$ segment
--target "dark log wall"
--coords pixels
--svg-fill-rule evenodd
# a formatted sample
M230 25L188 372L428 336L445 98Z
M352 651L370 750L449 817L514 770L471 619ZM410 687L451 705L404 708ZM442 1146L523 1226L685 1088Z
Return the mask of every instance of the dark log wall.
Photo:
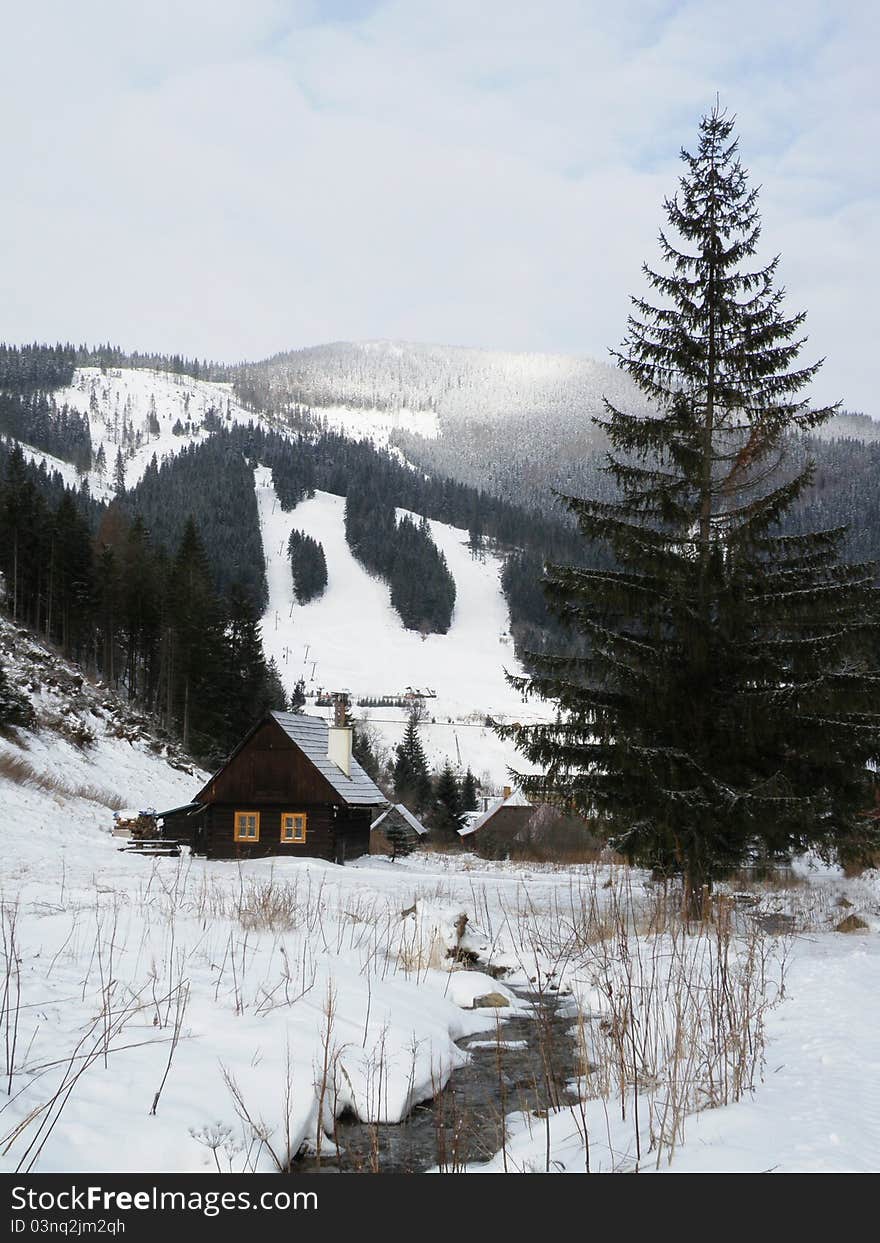
M337 819L335 861L343 863L370 852L370 825L376 814L376 808L360 808L344 807L339 809L339 814Z
M169 839L183 843L194 849L198 846L200 829L204 824L204 815L192 816L184 814L163 817L161 834L163 838Z
M238 857L245 858L278 855L333 859L335 842L332 807L326 804L320 805L265 803L244 800L231 804L212 804L208 811L204 848L208 857ZM308 818L305 843L281 842L281 817L283 812L305 812ZM260 813L259 840L255 842L236 841L234 834L235 811L255 811Z
M351 808L340 802L340 796L274 720L265 720L221 771L196 795L196 800L206 804L206 814L198 819L204 826L203 833L188 837L196 851L214 858L255 858L270 855L320 858L341 863L369 852L370 824L376 813L376 808ZM281 842L281 815L286 812L305 812L308 818L305 843ZM236 811L260 812L259 840L255 841L235 841L235 815ZM184 826L191 836L195 825L185 817L166 817L165 835L183 837Z
M208 808L203 850L209 858L257 858L269 855L318 858L341 863L369 852L369 826L374 814L372 809L349 809L326 804L310 805L302 804L245 802L233 804L213 804ZM282 813L302 811L308 815L305 843L281 842L280 835ZM260 836L257 842L236 841L234 834L235 811L255 811L260 813Z
M225 804L234 803L240 808L246 805L291 803L290 810L297 810L301 806L336 802L338 797L328 782L285 733L276 722L270 720L263 723L238 754L232 758L224 769L211 780L197 796L198 800Z

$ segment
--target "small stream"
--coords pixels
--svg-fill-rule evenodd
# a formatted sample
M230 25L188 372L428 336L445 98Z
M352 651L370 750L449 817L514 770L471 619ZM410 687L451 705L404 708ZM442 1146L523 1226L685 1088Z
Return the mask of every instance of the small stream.
M532 1014L507 1014L500 1008L496 1028L469 1036L457 1043L470 1054L469 1063L453 1072L444 1089L432 1099L416 1106L402 1123L369 1124L344 1115L337 1120L335 1136L327 1142L319 1160L313 1156L297 1157L289 1168L295 1173L419 1173L435 1167L445 1172L460 1172L463 1166L488 1160L504 1147L504 1115L521 1110L539 1113L566 1104L571 1100L565 1084L577 1076L580 1069L575 1041L570 1034L574 1021L569 998L552 993L516 992L532 1009Z

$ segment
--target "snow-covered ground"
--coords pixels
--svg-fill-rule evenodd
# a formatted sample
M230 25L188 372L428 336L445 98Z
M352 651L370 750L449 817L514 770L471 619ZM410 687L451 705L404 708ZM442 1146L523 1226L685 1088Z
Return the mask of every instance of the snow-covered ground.
M113 496L114 470L117 448L124 448L126 487L133 487L142 477L154 453L160 462L210 435L203 425L206 414L213 412L226 423L260 422L262 416L239 405L230 384L197 379L186 375L144 368L109 368L87 367L76 369L71 385L54 392L55 401L88 416L94 452L103 444L106 462L103 474L92 469L81 478L72 466L38 449L26 448L28 458L60 472L67 483L77 487L84 476L95 498L109 500ZM437 415L429 411L380 411L328 406L314 413L330 429L357 440L366 439L400 457L389 443L393 431L404 428L430 440L438 435ZM126 425L141 442L136 446L127 444L125 437ZM148 429L151 412L157 418L159 431ZM173 429L178 423L191 429L175 435ZM272 424L283 433L283 426Z
M428 717L420 731L430 761L441 766L448 757L454 767L471 767L478 776L487 772L494 785L505 782L507 766L522 766L522 756L484 725L487 714L495 719L532 721L540 718L533 704L526 705L506 681L503 670L521 673L508 630L508 611L500 586L501 561L490 554L475 559L467 548L467 532L439 522L430 522L432 537L445 556L456 585L456 605L449 633L424 636L405 629L390 602L388 585L369 574L352 555L344 536L344 498L321 492L286 514L278 503L268 468L256 469L256 486L270 601L263 619L264 650L275 660L288 692L301 676L309 689L350 690L353 698L401 695L408 687L434 690L436 697L427 700ZM323 545L328 569L328 586L321 598L300 606L294 596L287 541L292 528L304 531ZM388 746L400 741L407 717L404 709L364 708L354 712L372 722Z
M354 440L367 439L380 448L389 449L391 437L397 430L404 430L429 440L436 439L440 432L438 415L433 411L403 409L385 410L337 405L325 405L314 410L313 415L330 431L334 431Z

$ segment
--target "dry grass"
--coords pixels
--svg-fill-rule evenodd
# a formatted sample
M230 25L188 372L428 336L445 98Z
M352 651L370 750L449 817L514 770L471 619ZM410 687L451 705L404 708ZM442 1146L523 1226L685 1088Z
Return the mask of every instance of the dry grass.
M536 841L530 843L516 844L512 846L508 856L510 860L516 862L554 864L560 867L566 867L579 864L590 865L609 863L622 863L623 859L607 847L600 844L585 843L581 845L572 844L557 847L544 845Z
M861 859L849 861L845 862L842 866L843 875L849 879L858 877L869 871L880 869L880 852L873 852L866 855Z
M93 802L112 810L122 810L126 805L125 800L115 793L93 783L70 784L51 774L37 768L32 764L20 756L5 752L0 755L0 778L4 778L18 785L64 796L78 798Z
M557 926L544 927L537 950L545 954L554 937L559 939L559 956L570 976L593 988L601 1002L600 1013L582 1015L577 1030L579 1061L591 1071L579 1083L582 1096L604 1101L609 1112L616 1110L632 1128L635 1165L669 1163L682 1140L687 1117L697 1111L736 1102L755 1089L763 1073L765 1016L782 998L790 938L767 936L754 921L737 930L735 906L723 903L716 907L713 920L697 925L681 920L680 897L673 887L634 888L628 869L619 869L599 885L599 876L573 894L569 912L559 909Z

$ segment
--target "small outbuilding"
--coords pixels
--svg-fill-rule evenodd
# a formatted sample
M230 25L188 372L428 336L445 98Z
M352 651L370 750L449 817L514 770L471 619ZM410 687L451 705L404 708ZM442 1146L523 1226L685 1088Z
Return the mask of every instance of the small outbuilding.
M428 830L416 816L402 802L385 809L371 824L370 853L392 855L398 853L394 840L403 841L408 849L416 849L427 836Z
M462 842L476 853L488 858L504 858L515 845L518 837L528 827L536 809L521 791L505 787L503 794L487 805L485 809L475 815L459 832Z
M595 833L595 826L580 817L543 802L532 803L521 790L505 787L504 794L470 816L470 820L459 832L462 843L481 857L492 859L515 857L537 860L580 861L602 850L604 843Z
M340 863L370 852L370 827L379 808L387 805L387 800L352 755L352 729L345 724L345 701L336 704L333 726L323 719L295 713L271 712L255 725L190 803L158 814L164 837L188 844L197 853L212 858L258 857L270 855L309 856Z

